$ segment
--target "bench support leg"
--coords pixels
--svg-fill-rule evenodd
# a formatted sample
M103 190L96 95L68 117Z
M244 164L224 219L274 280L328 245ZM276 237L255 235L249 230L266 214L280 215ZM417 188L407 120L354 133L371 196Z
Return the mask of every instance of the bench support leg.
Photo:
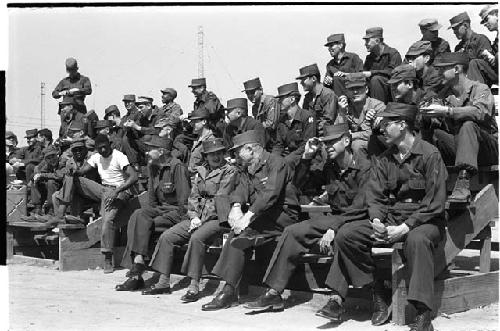
M490 272L491 260L491 228L492 227L488 226L483 230L485 231L485 235L484 236L481 240L480 257L480 271L481 273L485 273Z
M402 250L398 249L394 249L392 253L392 322L398 325L405 325L406 319L405 313L407 304L406 273L403 263L402 258Z

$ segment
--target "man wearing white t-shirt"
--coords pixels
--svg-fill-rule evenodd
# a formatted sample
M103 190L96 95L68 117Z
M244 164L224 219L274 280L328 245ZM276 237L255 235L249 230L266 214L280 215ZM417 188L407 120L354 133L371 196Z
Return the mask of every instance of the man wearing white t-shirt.
M128 189L136 183L138 178L135 170L129 163L127 156L119 151L112 148L108 138L106 135L99 134L95 139L95 144L97 153L91 156L83 167L73 172L73 181L74 187L72 196L75 201L82 200L81 197L101 202L101 209L100 213L103 221L101 239L101 251L105 256L104 272L107 273L113 272L112 257L114 243L115 229L115 219L118 209L123 206L132 196ZM93 169L96 167L101 178L102 184L96 182L81 176Z

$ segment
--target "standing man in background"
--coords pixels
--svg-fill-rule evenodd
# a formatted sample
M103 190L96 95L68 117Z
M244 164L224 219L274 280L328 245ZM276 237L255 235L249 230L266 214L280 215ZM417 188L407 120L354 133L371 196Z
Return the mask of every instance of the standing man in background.
M66 61L66 70L68 74L68 77L63 78L58 84L52 93L52 96L57 99L63 96L70 96L74 97L75 101L75 108L80 112L84 114L88 111L87 110L84 102L86 95L90 95L92 92L91 83L89 78L83 75L78 72L78 67L77 60L73 58L67 58Z

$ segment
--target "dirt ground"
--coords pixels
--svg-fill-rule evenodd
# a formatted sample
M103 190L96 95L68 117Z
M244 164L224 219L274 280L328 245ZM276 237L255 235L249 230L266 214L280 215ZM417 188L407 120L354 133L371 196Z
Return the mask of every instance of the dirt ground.
M290 299L286 301L289 307L282 312L249 315L247 310L241 306L214 312L201 312L201 305L210 301L213 292L217 291L217 284L211 281L206 284L204 292L206 296L196 303L184 304L179 300L185 291L181 276L171 278L176 283L174 294L158 296L143 296L138 292L116 292L113 287L124 280L125 270L120 270L106 275L99 270L61 272L52 267L46 267L29 265L25 262L14 261L9 266L9 286L10 330L142 330L261 330L287 330L314 330L329 329L341 331L368 330L393 331L406 330L410 328L388 324L378 327L371 327L369 311L355 306L347 316L348 320L339 325L330 323L313 313L326 302L324 295L305 302ZM437 331L477 331L498 330L498 303L489 306L447 316L438 316L433 323ZM149 272L147 277L153 276Z

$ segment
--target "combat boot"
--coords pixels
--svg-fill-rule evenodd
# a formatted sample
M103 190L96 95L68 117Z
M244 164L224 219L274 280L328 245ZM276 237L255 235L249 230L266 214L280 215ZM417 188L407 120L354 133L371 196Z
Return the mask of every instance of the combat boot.
M467 170L460 170L454 187L452 193L448 198L448 202L461 203L466 203L470 201L471 194L470 189L470 184L469 182L470 176Z
M377 326L381 325L387 322L389 318L390 314L389 308L386 302L385 297L383 290L383 286L378 286L381 284L376 284L373 288L373 312L371 320L372 325Z
M434 329L431 320L431 310L427 309L418 312L414 324L412 324L410 331L434 331Z

